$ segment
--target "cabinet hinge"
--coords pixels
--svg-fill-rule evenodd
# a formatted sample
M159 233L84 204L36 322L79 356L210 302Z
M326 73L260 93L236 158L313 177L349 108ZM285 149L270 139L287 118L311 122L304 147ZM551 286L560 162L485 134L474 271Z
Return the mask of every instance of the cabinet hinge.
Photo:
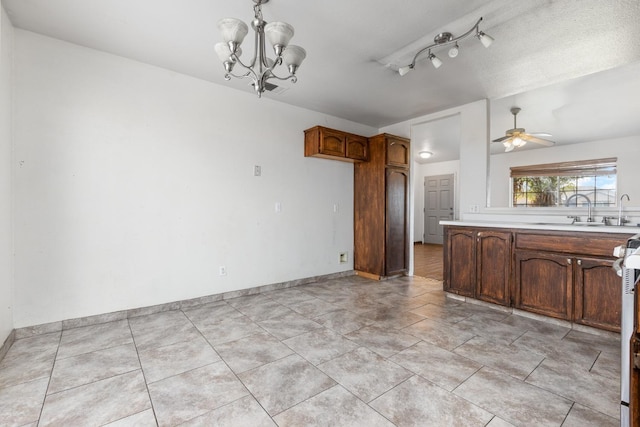
M633 358L633 364L635 369L640 370L640 353L634 353Z

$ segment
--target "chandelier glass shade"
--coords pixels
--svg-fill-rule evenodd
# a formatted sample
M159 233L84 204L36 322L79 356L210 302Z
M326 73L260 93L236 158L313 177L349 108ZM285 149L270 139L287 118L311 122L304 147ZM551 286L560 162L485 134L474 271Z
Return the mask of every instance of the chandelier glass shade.
M481 17L472 28L460 36L454 38L452 34L448 32L443 32L434 37L434 43L421 49L415 54L411 63L405 66L398 68L398 73L402 76L406 75L409 71L413 70L419 57L425 52L429 53L427 57L435 68L438 68L444 63L431 51L445 46L453 45L448 52L449 57L454 58L458 56L460 47L459 42L473 34L482 44L486 49L493 43L494 39L480 30L479 25L483 18Z
M301 47L288 44L294 34L294 28L289 24L282 22L265 22L262 16L261 5L270 0L254 0L254 20L250 23L255 33L255 51L250 61L241 60L242 51L240 47L248 33L248 26L241 20L234 18L223 18L218 23L218 28L221 34L223 41L216 44L214 48L225 69L225 80L231 80L232 77L241 79L249 78L259 98L267 88L267 81L271 79L297 81L296 72L306 56L306 51ZM288 75L280 76L275 74L273 70L284 63ZM266 40L273 48L275 59L268 57L266 50Z

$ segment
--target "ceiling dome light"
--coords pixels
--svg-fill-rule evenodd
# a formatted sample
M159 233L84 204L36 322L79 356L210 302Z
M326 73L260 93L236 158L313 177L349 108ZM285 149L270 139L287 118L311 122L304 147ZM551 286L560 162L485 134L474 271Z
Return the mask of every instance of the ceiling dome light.
M428 151L421 151L418 153L420 158L424 159L428 159L428 158L432 157L433 153Z

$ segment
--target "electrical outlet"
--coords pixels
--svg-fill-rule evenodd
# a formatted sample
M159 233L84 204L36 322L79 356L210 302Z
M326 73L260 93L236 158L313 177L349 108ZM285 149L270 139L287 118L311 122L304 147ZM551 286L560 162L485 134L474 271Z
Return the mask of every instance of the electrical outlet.
M282 206L280 202L275 202L275 204L274 209L276 213L280 213L282 210Z
M333 211L334 213L338 213L339 209L339 205L337 203L333 205Z
M254 168L254 176L259 177L257 176L261 176L261 166L257 165L255 165Z
M479 206L477 205L470 205L469 208L469 212L472 213L478 213L479 211Z
M341 263L347 263L348 261L348 252L341 252L339 255L340 264Z
M227 270L225 266L220 266L219 269L219 275L222 276L226 276L227 274Z

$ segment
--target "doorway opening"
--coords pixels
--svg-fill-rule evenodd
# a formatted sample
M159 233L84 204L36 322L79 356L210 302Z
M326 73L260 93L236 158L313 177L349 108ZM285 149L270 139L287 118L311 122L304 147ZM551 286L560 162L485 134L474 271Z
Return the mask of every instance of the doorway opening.
M447 175L426 176L424 179L424 222L423 243L443 245L443 227L439 222L443 220L452 220L454 217L454 174L445 174Z

